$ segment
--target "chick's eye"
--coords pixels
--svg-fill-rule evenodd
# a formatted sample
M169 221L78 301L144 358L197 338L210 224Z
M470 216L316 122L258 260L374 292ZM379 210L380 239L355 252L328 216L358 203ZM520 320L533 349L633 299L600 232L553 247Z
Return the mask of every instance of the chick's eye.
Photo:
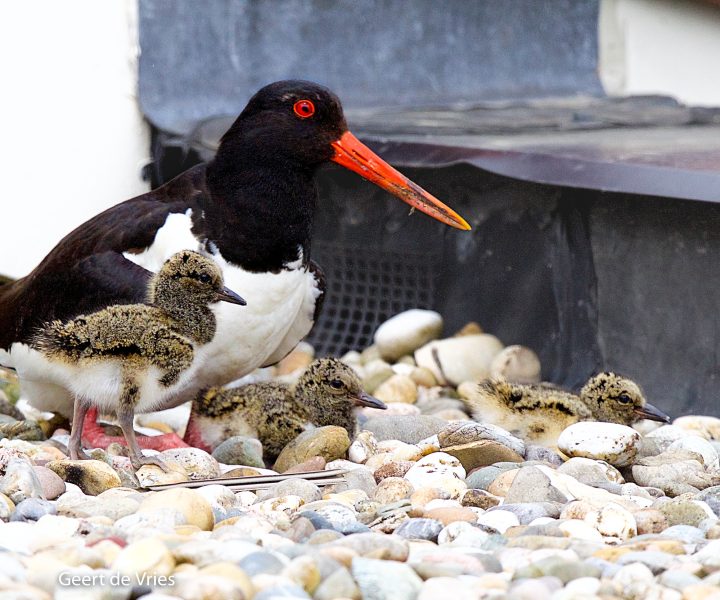
M622 395L618 396L618 401L623 404L628 404L632 402L632 399L626 394L620 394Z
M210 275L204 273L199 276L199 280L203 283L210 283L211 279Z
M341 380L337 379L330 381L331 388L332 387L336 389L340 389L343 387L343 383Z
M315 112L315 106L310 100L304 99L296 102L293 106L293 110L296 115L300 118L305 119L311 117Z

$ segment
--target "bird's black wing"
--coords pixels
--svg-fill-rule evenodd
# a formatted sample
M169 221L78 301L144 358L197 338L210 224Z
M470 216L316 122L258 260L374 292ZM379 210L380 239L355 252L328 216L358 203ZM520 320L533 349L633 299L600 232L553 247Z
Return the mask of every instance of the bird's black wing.
M0 348L7 348L15 341L27 341L43 323L56 319L65 320L82 313L88 313L110 304L125 304L145 301L148 272L123 256L123 252L140 252L152 244L157 231L165 222L169 214L193 208L195 216L206 191L204 185L204 165L199 165L156 190L119 204L103 212L81 225L60 241L38 266L28 276L0 287Z

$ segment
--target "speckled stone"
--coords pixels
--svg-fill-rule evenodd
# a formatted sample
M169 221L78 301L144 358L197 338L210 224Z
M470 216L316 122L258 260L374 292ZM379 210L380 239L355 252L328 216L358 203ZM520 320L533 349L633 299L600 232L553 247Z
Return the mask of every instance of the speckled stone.
M79 486L83 492L89 495L97 495L108 489L121 486L120 476L106 463L96 460L71 460L66 460L49 462L46 466L68 483L73 483Z
M350 440L347 432L344 428L335 426L325 426L305 431L284 447L275 464L275 470L282 472L315 456L322 456L327 462L344 457L350 445Z

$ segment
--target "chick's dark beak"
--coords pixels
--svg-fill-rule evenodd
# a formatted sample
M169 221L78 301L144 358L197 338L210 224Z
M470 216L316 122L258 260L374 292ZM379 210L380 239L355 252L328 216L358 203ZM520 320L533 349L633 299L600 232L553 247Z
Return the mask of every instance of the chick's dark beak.
M645 404L645 406L636 408L634 412L639 418L668 423L671 421L670 417L662 411L650 404Z
M374 397L362 391L359 396L358 396L353 399L356 406L364 406L383 410L387 408L386 404Z
M224 287L216 293L216 297L217 301L222 301L243 306L247 304L245 300L235 292L231 290L226 287Z

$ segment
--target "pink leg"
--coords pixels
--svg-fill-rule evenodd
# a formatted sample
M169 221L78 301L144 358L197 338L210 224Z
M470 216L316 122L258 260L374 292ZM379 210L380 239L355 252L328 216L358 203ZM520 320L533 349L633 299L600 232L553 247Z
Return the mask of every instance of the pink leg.
M114 442L127 446L126 440L124 436L110 436L105 434L102 426L97 423L97 409L94 407L89 410L85 416L82 436L86 445L91 448L107 448L108 445ZM178 435L173 433L154 436L147 436L141 435L136 438L139 446L144 449L150 449L159 451L188 446Z

